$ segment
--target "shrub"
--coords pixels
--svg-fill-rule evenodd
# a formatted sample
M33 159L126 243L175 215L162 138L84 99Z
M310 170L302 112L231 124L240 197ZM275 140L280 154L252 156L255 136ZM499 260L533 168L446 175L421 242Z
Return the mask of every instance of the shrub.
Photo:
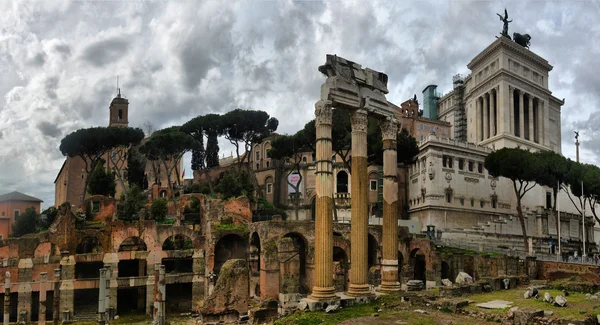
M150 211L151 209L151 216L153 219L157 221L161 221L165 219L167 215L168 211L168 201L163 198L153 199L151 206Z
M26 212L19 216L15 221L13 228L12 236L16 237L20 237L24 235L36 232L39 224L40 218L36 211L34 207L26 208Z
M224 200L237 197L244 196L248 197L251 203L255 201L254 194L254 185L251 178L250 174L246 171L236 171L232 170L224 174L223 176L215 188L215 192L221 193L222 197Z
M147 201L145 195L137 185L131 185L127 191L127 195L121 195L121 199L118 205L118 209L117 213L119 220L139 220L139 213L142 208L144 208Z

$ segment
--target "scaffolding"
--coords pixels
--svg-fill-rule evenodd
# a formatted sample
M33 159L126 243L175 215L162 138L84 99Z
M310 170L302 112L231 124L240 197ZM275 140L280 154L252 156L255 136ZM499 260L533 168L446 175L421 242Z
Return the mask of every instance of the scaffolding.
M467 120L465 108L464 95L465 88L463 75L458 74L453 77L453 84L454 90L453 95L453 99L455 107L454 112L454 138L459 141L467 141Z

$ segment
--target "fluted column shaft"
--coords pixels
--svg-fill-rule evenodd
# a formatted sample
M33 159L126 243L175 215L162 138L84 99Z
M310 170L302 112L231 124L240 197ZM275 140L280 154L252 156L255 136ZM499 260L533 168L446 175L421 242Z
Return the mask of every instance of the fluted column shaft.
M487 93L482 96L483 100L483 123L484 127L483 138L484 140L488 138L489 136L489 102L487 98L486 98Z
M355 296L370 295L368 280L368 208L367 145L367 128L368 122L366 110L359 109L352 112L351 116L352 138L352 156L351 160L352 164L351 179L351 263L350 282L348 290L348 295Z
M320 100L315 104L316 130L316 193L315 244L315 282L310 298L317 300L326 300L335 299L335 289L333 283L333 226L332 195L333 191L332 158L332 109L330 101Z
M481 141L484 139L483 132L483 123L484 125L483 118L483 108L482 97L478 97L476 100L476 106L478 118L476 119L479 121L478 130L478 140Z
M47 278L47 272L41 272L40 275L39 298L38 320L38 324L41 325L45 325L46 322L47 298L46 284Z
M543 144L544 144L543 137L544 120L543 111L543 103L542 101L538 99L537 104L537 108L538 118L537 122L538 130L537 129L538 135L538 143Z
M491 118L490 137L492 137L496 135L497 131L496 118L497 120L497 93L498 92L490 92L490 99L491 105L490 114ZM493 96L493 93L495 93L496 95L496 96Z
M529 115L528 113L529 119L529 140L533 142L535 138L534 133L534 118L535 120L533 105L533 97L530 95L528 95L528 107Z
M509 106L510 126L509 125L510 134L514 135L516 134L515 125L514 103L514 88L510 86L507 88L509 89L508 94L509 92L509 102L508 100Z
M380 124L383 140L383 227L383 239L382 283L379 290L383 292L392 292L400 290L400 284L398 280L399 267L398 262L398 187L397 170L397 144L398 122L396 119L388 119Z
M525 136L524 129L525 124L524 113L524 95L522 91L519 91L519 137L523 138L524 140Z

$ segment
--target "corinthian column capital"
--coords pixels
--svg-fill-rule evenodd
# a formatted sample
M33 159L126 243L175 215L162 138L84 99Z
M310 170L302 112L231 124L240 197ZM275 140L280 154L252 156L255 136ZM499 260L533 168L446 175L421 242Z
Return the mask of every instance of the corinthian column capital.
M325 124L331 125L332 123L332 102L328 100L320 100L315 103L315 119L316 125Z
M352 132L362 132L367 133L368 119L367 111L363 109L356 109L358 110L354 110L351 114L351 122Z
M382 136L383 140L396 140L399 127L398 126L398 120L393 117L389 117L384 120L380 121L379 124L380 127L382 132Z

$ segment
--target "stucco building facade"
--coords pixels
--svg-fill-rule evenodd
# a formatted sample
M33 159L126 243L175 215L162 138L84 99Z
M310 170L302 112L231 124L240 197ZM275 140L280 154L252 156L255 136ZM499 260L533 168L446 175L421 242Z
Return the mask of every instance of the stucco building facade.
M19 192L14 191L6 194L0 195L0 239L9 237L12 232L12 228L15 221L29 208L33 207L39 215L40 212L42 200Z

